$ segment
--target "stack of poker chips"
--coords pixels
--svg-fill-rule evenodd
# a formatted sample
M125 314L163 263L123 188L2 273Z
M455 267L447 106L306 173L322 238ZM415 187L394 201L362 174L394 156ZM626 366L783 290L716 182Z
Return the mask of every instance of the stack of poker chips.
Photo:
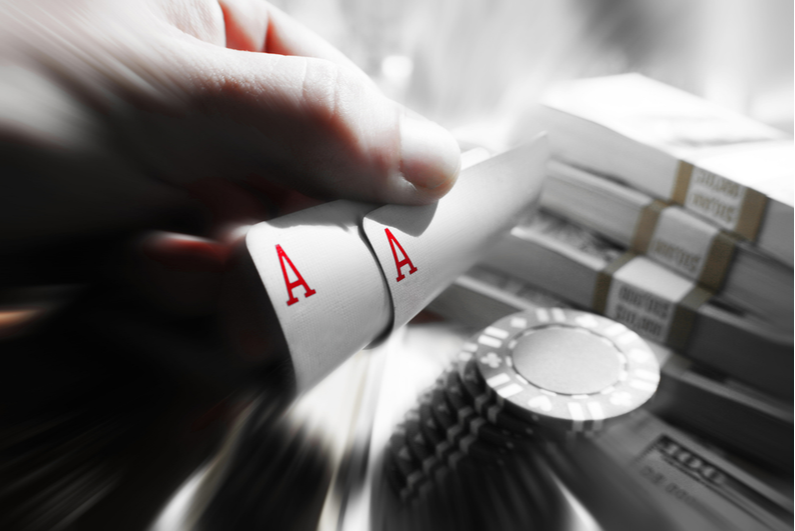
M775 470L791 471L793 467L792 445L793 417L792 403L751 388L682 356L668 348L653 342L648 342L656 356L661 369L661 380L654 399L644 407L664 420L672 423L736 455ZM482 329L498 319L515 312L546 307L569 307L566 302L519 279L496 271L477 267L460 277L429 306L429 310L449 320L473 330Z
M563 445L594 434L640 407L655 393L659 380L659 365L647 343L625 326L594 314L561 308L540 308L508 315L482 330L463 346L457 365L442 375L395 430L386 453L384 471L393 505L384 525L398 529L451 526L457 529L524 529L534 525L546 529L560 529L564 494L544 456L548 445Z

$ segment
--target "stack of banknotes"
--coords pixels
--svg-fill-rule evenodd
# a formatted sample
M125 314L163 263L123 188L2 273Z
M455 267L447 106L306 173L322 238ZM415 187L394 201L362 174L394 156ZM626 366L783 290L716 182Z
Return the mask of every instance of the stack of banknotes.
M548 290L577 306L602 313L629 326L648 339L667 346L689 358L763 392L786 399L793 398L793 190L795 155L792 139L781 132L683 92L635 74L579 80L552 92L544 101L544 115L553 154L540 204L542 214L515 227L483 264Z
M513 228L476 268L463 275L431 304L430 310L477 330L517 310L556 306L590 310L621 322L648 340L657 355L663 374L656 397L633 419L595 438L589 451L620 465L637 487L666 508L681 529L792 529L793 349L793 141L784 133L642 76L633 74L577 81L550 94L543 105L552 153L538 213ZM579 474L605 474L587 468L600 459L583 459L579 467L570 461L567 466Z

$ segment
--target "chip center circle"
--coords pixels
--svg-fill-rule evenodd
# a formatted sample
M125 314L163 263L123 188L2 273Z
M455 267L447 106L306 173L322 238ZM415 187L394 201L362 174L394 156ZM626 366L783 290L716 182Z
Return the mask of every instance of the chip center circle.
M558 326L536 329L518 338L512 352L514 367L523 377L535 386L560 394L575 395L596 393L618 382L624 365L618 351L609 340L580 328Z

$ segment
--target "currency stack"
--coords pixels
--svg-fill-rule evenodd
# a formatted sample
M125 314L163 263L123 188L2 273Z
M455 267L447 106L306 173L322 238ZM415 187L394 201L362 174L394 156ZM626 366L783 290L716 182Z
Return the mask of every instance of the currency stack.
M553 292L573 303L621 321L647 338L667 346L700 363L727 374L759 390L786 398L792 398L793 270L793 142L784 133L673 88L635 74L579 80L552 92L544 102L544 117L553 151L539 217L515 228L484 263Z

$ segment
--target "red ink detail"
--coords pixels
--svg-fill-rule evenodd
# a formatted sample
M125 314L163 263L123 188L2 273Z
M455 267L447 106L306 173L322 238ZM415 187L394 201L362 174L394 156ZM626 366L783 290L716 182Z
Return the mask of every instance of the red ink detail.
M410 266L409 274L412 274L418 270L413 264L404 249L388 228L385 228L385 232L390 244L391 249L396 266L398 274L396 279L398 282L404 279L405 275L402 273L401 268L406 265ZM397 252L395 246L397 247L405 258L401 260L398 260Z
M317 292L310 288L290 259L279 244L277 244L276 249L279 259L289 297L287 304L289 306L299 301L300 300L293 295L293 289L302 285L305 290L305 299ZM295 282L290 282L285 265L285 260L297 278Z

